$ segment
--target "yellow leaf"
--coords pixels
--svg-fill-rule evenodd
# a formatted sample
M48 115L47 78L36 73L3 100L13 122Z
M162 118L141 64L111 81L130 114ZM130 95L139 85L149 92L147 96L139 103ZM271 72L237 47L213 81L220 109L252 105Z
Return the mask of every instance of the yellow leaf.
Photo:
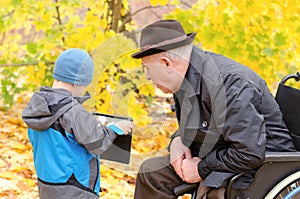
M152 6L156 6L159 5L164 6L168 4L168 0L151 0L149 1Z
M14 144L10 147L18 151L23 152L27 149L29 148L25 145L21 143L16 143Z
M0 178L10 179L14 179L16 176L16 174L10 171L5 171L0 173Z
M141 87L139 87L139 93L145 96L154 96L155 90L153 86L148 84L148 85L146 84Z
M26 182L27 185L31 187L35 187L37 184L35 179L29 179L25 178L24 180L23 178L24 182Z

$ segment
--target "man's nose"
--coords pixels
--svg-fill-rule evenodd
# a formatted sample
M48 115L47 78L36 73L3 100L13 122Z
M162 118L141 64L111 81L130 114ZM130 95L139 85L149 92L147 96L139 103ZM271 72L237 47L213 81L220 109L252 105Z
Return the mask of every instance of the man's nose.
M148 72L146 72L146 78L147 80L151 80L151 78Z

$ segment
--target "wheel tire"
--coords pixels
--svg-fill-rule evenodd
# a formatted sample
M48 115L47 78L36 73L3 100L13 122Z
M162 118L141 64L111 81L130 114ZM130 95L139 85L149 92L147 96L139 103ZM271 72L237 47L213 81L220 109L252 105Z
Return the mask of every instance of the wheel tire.
M300 193L300 188L299 190L300 184L300 171L299 171L290 175L281 181L273 188L271 190L265 197L265 199L274 199L286 197L284 196L286 196L294 190L296 189L299 191L294 192L293 196L294 195ZM282 196L281 194L284 194L283 197ZM289 199L290 197L286 198ZM279 196L281 197L278 197Z

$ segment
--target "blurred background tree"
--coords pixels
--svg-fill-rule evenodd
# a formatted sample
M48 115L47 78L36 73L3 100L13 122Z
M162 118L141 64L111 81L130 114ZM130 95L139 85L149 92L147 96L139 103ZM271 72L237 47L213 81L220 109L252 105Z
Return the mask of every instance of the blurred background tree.
M277 83L282 76L299 70L298 63L300 25L298 24L299 18L299 6L296 0L287 0L283 1L275 0L256 1L242 0L217 0L186 1L174 0L145 0L141 1L133 0L74 0L70 1L66 0L39 1L27 0L8 0L0 2L0 61L1 89L0 98L2 102L1 106L6 108L14 104L14 95L25 90L34 90L40 85L51 85L52 66L57 56L62 50L72 47L78 47L86 49L96 58L97 68L102 69L110 65L120 72L120 69L135 68L140 65L139 61L129 60L127 55L133 51L136 45L139 28L149 23L162 18L173 18L181 21L187 32L197 32L195 44L205 49L226 55L252 68L265 78L272 91L276 89ZM126 89L139 91L134 84ZM153 91L147 90L146 96L152 95ZM117 60L122 55L126 62ZM124 79L128 78L120 75L116 79ZM98 46L106 48L97 51Z
M170 109L158 102L156 90L146 79L139 60L132 59L130 56L136 49L139 39L140 28L149 23L164 18L170 18L180 20L187 32L197 32L194 44L204 49L223 54L236 60L252 68L264 78L274 94L277 87L277 82L285 75L299 70L298 63L300 25L298 24L300 7L295 0L267 0L263 1L235 0L191 0L187 1L179 0L56 0L49 1L18 0L0 1L0 75L1 79L0 106L5 109L13 105L16 94L32 92L42 85L51 86L53 65L58 54L65 49L77 47L87 50L93 57L95 64L95 78L87 90L92 94L92 98L86 106L90 111L132 116L138 127L143 129L136 141L142 138L148 139L155 132L167 137L174 132L159 127L151 130L148 125L153 123L155 112L161 112L168 116ZM155 145L155 149L167 146L167 138L163 143ZM171 103L171 96L166 99ZM158 110L160 105L164 110ZM145 150L142 145L139 150Z
M167 18L176 18L184 22L186 28L189 32L193 31L197 32L196 43L205 49L223 54L236 60L253 69L264 78L273 92L277 89L277 84L283 76L300 70L299 63L299 55L300 49L299 45L300 39L299 11L300 7L296 0L266 0L262 1L242 0L231 0L227 1L223 0L202 0L193 5L192 9L185 11L178 9L168 15Z
M177 127L174 114L170 110L173 95L164 95L154 88L146 79L139 60L132 59L130 55L136 50L139 39L140 28L159 19L177 19L182 23L186 32L197 32L194 44L204 49L225 55L250 67L264 78L275 95L277 84L284 75L299 71L300 5L296 0L203 0L199 1L193 0L37 0L8 0L0 2L0 109L2 113L11 109L13 105L26 104L26 97L43 85L51 87L53 66L58 54L68 48L83 48L91 54L95 63L95 78L87 90L93 95L86 107L91 111L130 116L134 119L136 126L133 139L134 173L142 160L150 156L165 152L169 137ZM110 180L123 177L127 185L134 186L134 177L113 173L104 167L102 175L110 174L103 177ZM25 135L18 134L26 145L26 149L30 149L26 136L25 128L18 119L15 122ZM108 187L110 193L109 198L121 198L117 189L115 195L112 188L104 181L103 185L105 194ZM8 140L16 133L6 134L0 134L3 138ZM130 193L123 193L124 197L132 198L132 189ZM36 182L28 181L34 186Z
M194 44L204 49L223 54L236 60L252 68L264 78L274 94L277 87L277 83L285 74L294 73L298 70L299 36L300 32L299 17L299 6L296 0L267 0L263 1L235 0L203 0L199 1L167 0L145 0L141 1L133 0L55 0L49 1L17 0L0 1L0 65L1 89L0 93L1 107L6 109L13 105L16 94L34 91L42 85L50 86L53 80L51 79L54 62L59 53L65 49L77 47L87 50L92 56L95 62L95 77L93 82L87 90L92 94L92 100L86 105L89 110L122 115L129 115L134 119L138 127L145 127L154 122L150 113L157 91L146 79L141 67L140 60L131 59L129 55L135 51L139 38L140 27L163 18L172 18L181 21L187 32L198 32ZM164 113L168 114L169 109ZM173 132L169 132L167 136Z

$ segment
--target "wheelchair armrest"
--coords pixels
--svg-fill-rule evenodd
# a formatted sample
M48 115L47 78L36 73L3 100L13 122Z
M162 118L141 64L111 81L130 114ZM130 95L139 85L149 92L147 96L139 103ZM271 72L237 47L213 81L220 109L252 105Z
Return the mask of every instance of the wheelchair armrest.
M265 157L263 164L270 163L274 163L279 162L277 163L284 162L300 162L300 152L266 152ZM198 187L198 184L187 184L187 183L178 186L174 188L174 193L178 196L182 195L186 193L190 193ZM245 173L240 173L236 175L231 179L227 188L228 194L227 192L227 197L230 198L231 198L231 194L230 194L232 186L232 185L238 178L244 174Z
M242 192L250 197L250 198L255 197L262 198L266 191L267 191L285 176L286 176L294 172L299 170L300 166L300 152L266 152L264 161L262 165L256 173L256 178L255 176L254 182L246 189ZM235 176L231 179L227 188L227 198L230 199L240 192L236 190L232 190L232 185L239 177L243 175L243 172ZM258 192L262 195L257 196Z
M179 185L175 187L174 188L174 194L175 192L176 196L180 196L185 194L188 193L192 193L199 185L199 183L194 183L192 184L186 183Z
M299 161L300 163L300 152L266 152L264 163L271 162L292 162Z

